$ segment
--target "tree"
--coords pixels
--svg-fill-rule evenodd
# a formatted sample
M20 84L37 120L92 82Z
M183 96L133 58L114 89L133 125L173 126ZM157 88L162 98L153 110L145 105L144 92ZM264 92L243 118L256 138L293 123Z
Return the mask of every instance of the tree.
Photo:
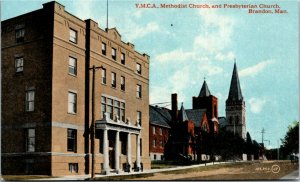
M283 144L283 148L286 154L299 153L299 123L298 121L294 121L290 126L289 124L288 130L283 140L282 138L281 140Z

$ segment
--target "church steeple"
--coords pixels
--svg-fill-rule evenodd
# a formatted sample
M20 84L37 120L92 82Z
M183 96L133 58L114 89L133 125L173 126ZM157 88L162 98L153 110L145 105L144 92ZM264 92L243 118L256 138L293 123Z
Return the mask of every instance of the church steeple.
M181 108L179 112L178 118L179 122L183 122L187 120L188 120L188 118L185 110L183 106L183 104L182 102Z
M242 101L243 99L242 92L240 86L240 85L236 63L234 63L234 67L231 80L230 88L227 101Z
M207 85L206 81L204 80L203 84L198 97L207 97L211 95L211 94Z

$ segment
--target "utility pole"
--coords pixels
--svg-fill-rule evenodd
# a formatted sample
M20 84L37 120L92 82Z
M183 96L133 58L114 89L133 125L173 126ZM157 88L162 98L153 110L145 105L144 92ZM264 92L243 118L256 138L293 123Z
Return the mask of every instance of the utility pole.
M278 145L277 152L277 160L279 160L279 151L280 147L279 144L279 140L277 140Z
M263 127L261 132L262 134L262 144L264 147L264 137L265 129Z
M89 68L89 70L92 70L92 102L92 118L91 135L91 144L92 162L92 169L91 178L94 179L95 177L95 71L98 69L102 69L103 67L104 66L97 67L96 68L94 64L92 68Z

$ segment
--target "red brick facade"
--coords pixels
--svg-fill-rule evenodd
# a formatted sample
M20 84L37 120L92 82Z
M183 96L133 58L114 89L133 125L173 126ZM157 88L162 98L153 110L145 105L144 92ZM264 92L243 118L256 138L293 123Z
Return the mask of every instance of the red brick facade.
M159 153L162 155L163 155L164 151L164 147L165 145L168 140L169 132L169 128L165 128L167 127L151 124L150 123L149 132L149 149L150 153ZM160 160L159 158L155 157L153 158L155 158L159 160ZM154 155L156 154L152 154Z

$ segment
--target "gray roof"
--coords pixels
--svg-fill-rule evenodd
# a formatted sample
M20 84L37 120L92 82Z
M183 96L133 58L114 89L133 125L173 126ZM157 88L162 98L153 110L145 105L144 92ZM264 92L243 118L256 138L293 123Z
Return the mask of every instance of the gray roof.
M205 80L204 80L203 84L198 97L207 97L211 95L211 94Z
M178 119L180 121L184 121L188 120L188 119L187 115L183 106L183 104L182 102L181 109L179 110Z
M153 124L165 127L170 128L169 124L167 124L171 122L171 116L168 109L162 108L151 106L149 106L150 123L151 124Z
M243 98L241 90L240 85L236 63L234 63L234 67L233 71L232 76L228 98L227 100L234 101L239 101L243 100Z
M224 127L228 124L227 123L226 117L218 117L218 119L220 127Z
M187 115L190 121L191 119L194 123L195 127L200 127L200 124L205 112L206 112L206 109L187 109L186 112Z

